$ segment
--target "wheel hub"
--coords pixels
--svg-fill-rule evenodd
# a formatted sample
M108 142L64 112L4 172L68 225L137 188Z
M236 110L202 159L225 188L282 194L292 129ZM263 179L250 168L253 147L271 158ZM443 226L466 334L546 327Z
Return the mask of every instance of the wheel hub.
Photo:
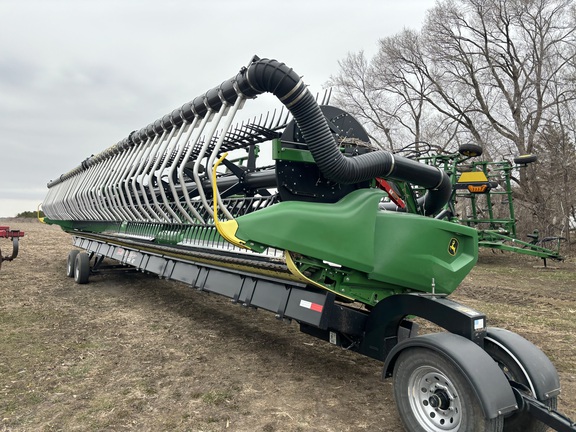
M421 425L429 432L458 431L461 421L461 404L457 390L449 378L436 368L426 366L416 370L411 377L409 383L409 390L410 404L414 413L419 420Z
M429 401L430 406L436 409L437 408L443 410L447 410L450 405L450 398L447 392L443 390L437 390L434 394L430 396Z

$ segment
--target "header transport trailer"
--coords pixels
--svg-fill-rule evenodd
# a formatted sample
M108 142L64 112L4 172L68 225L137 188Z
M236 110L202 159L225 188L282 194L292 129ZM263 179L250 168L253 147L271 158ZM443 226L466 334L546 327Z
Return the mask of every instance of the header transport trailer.
M436 218L451 196L452 184L447 175L438 168L370 147L368 135L356 120L342 110L317 102L297 73L281 62L255 57L238 74L77 166L49 183L43 207L46 223L59 225L73 236L74 249L68 255L67 272L78 283L87 283L91 275L113 262L231 298L234 303L273 312L280 319L295 320L305 333L384 362L383 378L392 377L398 410L407 431L543 431L549 425L559 431L576 431L574 423L555 411L560 387L557 372L547 357L530 342L510 331L487 326L485 314L447 299L477 262L477 230ZM246 102L265 92L272 93L284 106L279 114L233 123ZM447 331L418 336L418 326L407 317L422 317ZM398 199L395 188L413 187L414 195L409 205ZM263 152L271 149L271 158L261 156L260 144Z

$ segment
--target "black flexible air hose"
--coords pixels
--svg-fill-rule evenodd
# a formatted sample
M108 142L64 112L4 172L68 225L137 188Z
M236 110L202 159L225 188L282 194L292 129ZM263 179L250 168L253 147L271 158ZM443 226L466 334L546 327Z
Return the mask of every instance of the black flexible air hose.
M346 184L357 183L379 177L411 182L429 190L419 201L424 213L430 215L440 210L450 199L452 187L449 177L439 169L384 151L378 151L367 153L350 158L342 154L316 101L298 75L284 64L274 60L258 59L236 77L239 90L250 97L256 93L271 92L281 100L290 111L299 127L306 143L323 175L334 182Z

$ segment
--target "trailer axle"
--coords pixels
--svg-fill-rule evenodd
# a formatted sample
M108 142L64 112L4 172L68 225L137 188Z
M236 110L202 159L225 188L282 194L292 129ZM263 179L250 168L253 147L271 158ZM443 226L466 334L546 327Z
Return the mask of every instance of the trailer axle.
M554 430L560 432L576 432L576 423L569 418L534 398L526 393L524 388L521 384L510 381L510 383L517 401L519 407L519 411L526 411L533 417L550 427Z

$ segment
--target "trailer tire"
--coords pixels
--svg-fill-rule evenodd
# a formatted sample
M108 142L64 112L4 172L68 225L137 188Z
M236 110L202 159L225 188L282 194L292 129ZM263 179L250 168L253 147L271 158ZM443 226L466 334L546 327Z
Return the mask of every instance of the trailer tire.
M67 266L66 273L67 277L74 277L74 273L76 256L77 256L80 251L75 249L74 249L69 252L67 260Z
M470 432L501 432L503 425L503 416L490 419L484 417L483 410L474 390L466 378L455 364L446 356L427 348L414 347L402 351L397 360L394 367L394 394L399 414L406 429L413 432L465 431Z
M90 259L89 255L85 252L81 252L76 255L74 273L74 279L77 284L84 284L88 283L90 272Z
M498 364L506 376L509 379L524 385L528 387L529 384L524 372L505 350L486 337L484 344L484 349ZM524 411L518 411L504 418L504 432L543 432L548 431L549 427L536 419L528 413ZM557 397L554 396L546 400L539 400L553 410L557 409Z

